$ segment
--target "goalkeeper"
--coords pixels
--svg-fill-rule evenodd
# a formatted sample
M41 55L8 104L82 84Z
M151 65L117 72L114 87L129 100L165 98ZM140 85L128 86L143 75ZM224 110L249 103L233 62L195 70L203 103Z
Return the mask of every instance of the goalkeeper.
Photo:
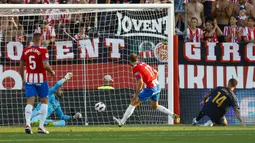
M73 116L65 115L64 114L62 110L59 101L56 99L59 98L62 96L61 86L72 77L72 73L67 73L64 78L63 78L57 82L54 86L49 89L48 102L48 113L46 118L47 118L44 124L48 126L65 126L65 121L67 120L80 118L82 117L81 113L78 112L74 115ZM32 117L31 122L32 126L37 126L38 123L39 125L40 115L40 110L41 104L38 104L36 108L34 109L32 113ZM60 120L57 120L55 121L48 119L55 110L56 114L60 117Z

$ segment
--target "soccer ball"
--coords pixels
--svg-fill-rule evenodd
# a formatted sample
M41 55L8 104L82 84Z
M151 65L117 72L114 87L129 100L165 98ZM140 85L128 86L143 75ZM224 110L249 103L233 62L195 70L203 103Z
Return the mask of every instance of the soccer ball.
M99 102L95 104L95 110L99 112L101 112L105 111L106 107L106 106L103 102Z

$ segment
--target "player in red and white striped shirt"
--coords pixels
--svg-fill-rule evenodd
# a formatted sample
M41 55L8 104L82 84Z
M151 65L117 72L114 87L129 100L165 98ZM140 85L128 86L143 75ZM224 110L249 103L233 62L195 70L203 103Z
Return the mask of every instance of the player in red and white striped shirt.
M197 18L193 17L191 18L190 27L188 28L187 29L186 33L187 31L186 40L188 42L200 42L203 37L203 33L201 29L199 28L197 28L198 20Z
M255 30L254 26L255 22L255 18L251 17L249 17L248 20L248 25L247 23L248 27L247 25L243 30L243 34L244 42L247 43L255 43Z
M121 120L114 117L113 118L118 124L119 127L123 126L126 122L128 118L132 115L136 107L138 106L142 103L149 100L151 101L152 108L157 110L170 116L178 123L180 122L180 119L178 115L172 112L163 106L158 104L160 92L160 87L159 83L157 79L158 75L158 71L153 68L147 64L138 60L138 56L134 53L132 53L129 57L129 62L130 64L133 68L133 73L137 81L136 93L135 94L129 106L126 110Z
M26 123L25 132L28 134L32 134L32 132L30 122L32 114L33 104L34 106L35 97L37 94L40 98L41 104L40 114L41 112L40 123L37 133L41 133L46 134L50 133L44 128L44 123L46 119L48 108L47 101L48 103L48 97L47 99L49 89L46 75L46 71L53 77L55 76L55 72L54 72L49 64L48 59L49 59L48 50L39 46L41 46L41 35L40 33L36 33L33 35L33 39L34 45L24 49L22 53L21 59L20 62L20 72L22 79L24 82L25 93L27 100L27 104L25 108L25 113ZM26 65L26 75L24 78L24 73L25 67Z
M54 30L53 26L49 26L49 24L43 24L42 26L37 28L34 33L40 33L42 35L43 41L45 41L47 45L50 43L55 41L56 37L55 28Z
M237 18L233 16L231 16L230 19L230 26L226 26L224 27L224 31L223 33L225 37L225 41L228 42L238 43L240 42L242 37L241 38L242 34L242 28L238 26L237 25Z

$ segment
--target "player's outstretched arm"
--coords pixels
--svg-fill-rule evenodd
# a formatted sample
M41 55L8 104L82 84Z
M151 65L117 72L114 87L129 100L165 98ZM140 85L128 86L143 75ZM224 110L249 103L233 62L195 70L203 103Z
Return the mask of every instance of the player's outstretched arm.
M73 76L74 75L70 72L66 74L65 77L58 81L54 86L50 88L50 92L53 93L55 93L57 89L61 86Z
M61 120L70 120L71 118L71 116L65 115L64 114L60 106L58 106L56 110L55 109L57 116L59 116Z
M82 117L81 113L78 112L72 116L66 115L65 116L60 106L58 106L57 110L56 108L56 113L60 118L62 120L68 120L73 119L82 118Z
M245 125L242 120L240 114L239 110L237 109L239 108L234 108L236 118L240 121L241 125L245 127Z
M55 75L55 73L52 69L48 61L44 61L43 64L44 69L45 68L47 72L49 72L52 77L56 76Z

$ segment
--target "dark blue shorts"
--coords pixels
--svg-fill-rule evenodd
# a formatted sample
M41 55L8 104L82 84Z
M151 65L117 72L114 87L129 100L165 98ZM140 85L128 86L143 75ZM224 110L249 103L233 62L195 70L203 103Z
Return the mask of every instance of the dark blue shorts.
M146 101L150 99L154 101L158 101L159 100L160 90L160 86L158 85L153 88L145 88L138 94L138 98L142 101Z
M30 98L29 97L38 95L41 98L46 98L48 95L49 90L48 81L41 83L34 84L36 83L29 83L25 82L24 85L26 98Z
M222 124L224 120L225 117L223 113L218 110L217 107L215 110L215 107L214 107L209 106L211 105L205 104L202 110L205 114L206 115L211 119L211 121L217 124Z

